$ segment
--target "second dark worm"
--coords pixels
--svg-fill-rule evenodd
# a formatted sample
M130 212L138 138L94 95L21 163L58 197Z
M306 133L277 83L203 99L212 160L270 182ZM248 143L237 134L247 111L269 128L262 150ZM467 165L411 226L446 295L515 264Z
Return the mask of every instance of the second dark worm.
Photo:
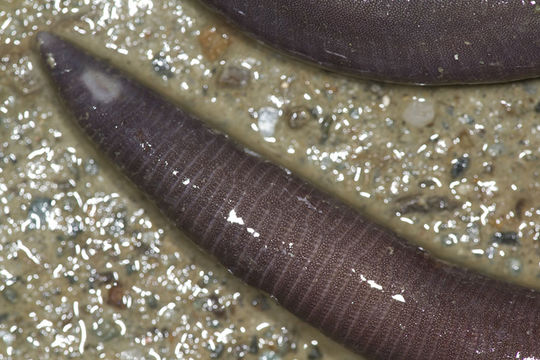
M241 27L267 43L293 54L331 69L356 75L363 78L400 83L429 84L462 84L502 82L540 76L540 10L535 1L526 0L202 0L207 4L218 10Z

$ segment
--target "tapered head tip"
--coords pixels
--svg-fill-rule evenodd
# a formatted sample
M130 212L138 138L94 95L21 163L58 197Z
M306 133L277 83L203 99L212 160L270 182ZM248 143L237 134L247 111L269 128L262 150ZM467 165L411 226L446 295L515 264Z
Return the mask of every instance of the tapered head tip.
M50 69L54 69L56 66L55 54L61 53L62 48L64 48L66 43L61 39L57 36L53 34L48 32L42 31L37 34L37 40L40 52L45 61L45 62Z

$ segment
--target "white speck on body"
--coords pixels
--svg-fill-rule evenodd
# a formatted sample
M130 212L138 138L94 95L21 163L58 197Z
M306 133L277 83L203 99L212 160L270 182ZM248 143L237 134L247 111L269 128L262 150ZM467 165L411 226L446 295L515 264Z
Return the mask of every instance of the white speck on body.
M237 216L236 212L233 208L229 213L227 220L229 222L235 224L243 225L245 224L242 218Z
M380 284L377 283L373 280L368 280L367 283L369 284L371 288L376 288L374 289L381 290L382 292L383 288Z
M397 295L393 295L392 298L393 299L397 301L405 303L406 302L404 298L401 294L395 294Z
M48 53L46 57L46 62L48 66L52 69L54 69L56 66L56 61L52 54L50 53Z
M248 227L247 229L248 233L252 234L253 236L253 237L257 238L261 236L260 235L255 229Z
M316 210L318 209L306 198L308 197L303 197L297 196L297 200L306 204L309 209L317 211Z
M105 104L115 100L119 97L122 89L122 85L119 81L93 69L86 69L81 76L81 80L92 95L94 100Z

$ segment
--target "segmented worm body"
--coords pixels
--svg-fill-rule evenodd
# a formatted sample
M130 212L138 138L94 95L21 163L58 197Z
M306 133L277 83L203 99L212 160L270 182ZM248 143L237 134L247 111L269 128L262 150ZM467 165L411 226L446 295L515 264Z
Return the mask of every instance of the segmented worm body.
M242 27L267 43L330 69L347 72L364 78L402 83L432 84L491 83L536 77L540 76L540 11L536 1L526 0L296 0L203 0Z
M384 228L368 220L356 211L313 187L277 166L245 152L228 138L209 129L198 120L143 86L63 40L48 33L40 33L39 40L42 54L63 99L83 129L129 178L151 197L165 213L199 245L215 256L225 266L248 283L271 294L287 309L353 350L378 359L540 359L540 293L495 280L439 262Z

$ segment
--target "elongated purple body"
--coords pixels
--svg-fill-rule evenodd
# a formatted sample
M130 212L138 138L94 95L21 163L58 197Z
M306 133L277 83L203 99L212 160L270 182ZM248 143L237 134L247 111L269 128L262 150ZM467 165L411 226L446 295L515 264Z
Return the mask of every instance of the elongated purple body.
M162 210L199 245L217 257L227 268L250 284L275 296L284 307L348 347L377 359L526 359L540 359L540 294L531 290L507 284L438 262L382 227L371 222L349 207L321 192L277 166L246 153L227 138L210 130L199 121L146 88L53 35L43 32L39 36L41 51L62 97L82 127L137 185L154 199Z
M202 0L224 14L240 26L270 44L328 68L358 75L364 78L403 83L442 84L473 83L492 83L540 76L540 12L536 1L525 0Z

